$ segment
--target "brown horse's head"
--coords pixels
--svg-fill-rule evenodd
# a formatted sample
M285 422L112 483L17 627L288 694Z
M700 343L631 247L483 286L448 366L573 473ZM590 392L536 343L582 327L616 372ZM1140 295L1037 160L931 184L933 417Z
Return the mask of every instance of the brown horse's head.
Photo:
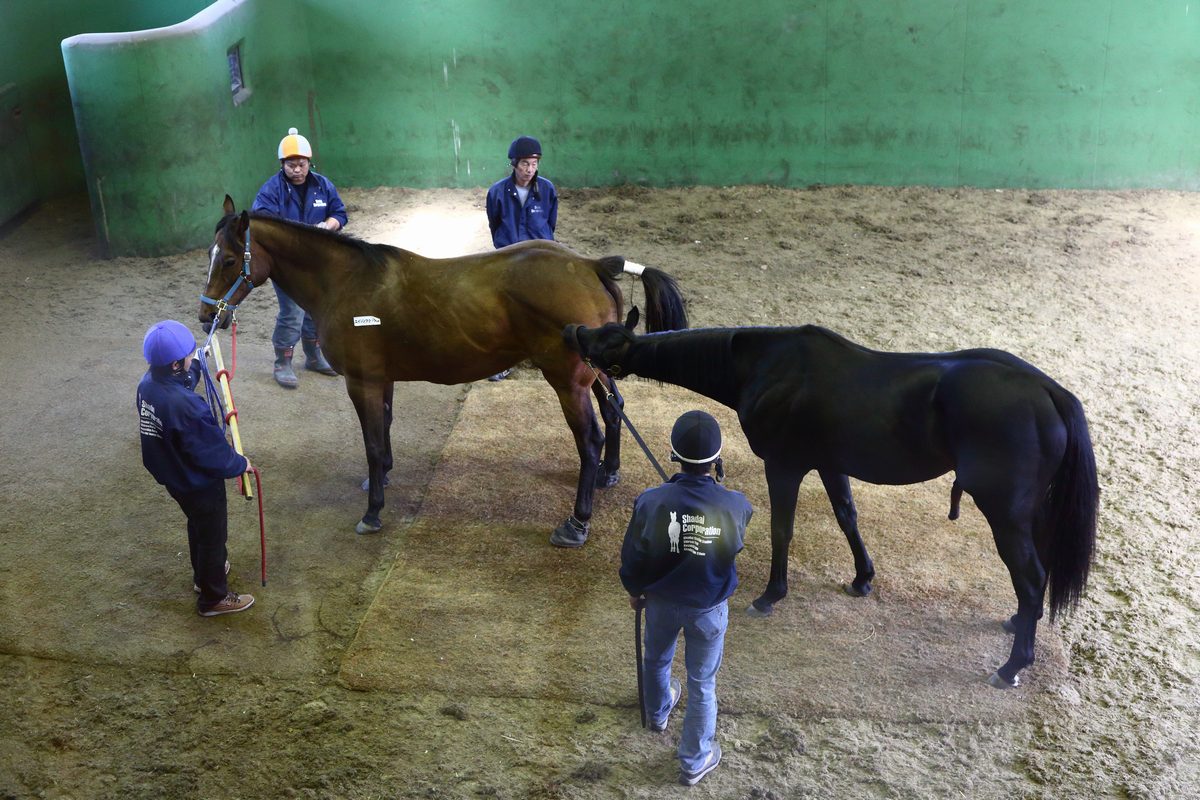
M564 342L570 350L578 352L584 360L593 366L615 377L619 377L625 373L623 365L624 358L635 337L634 330L641 315L636 305L630 311L623 325L613 322L596 329L590 329L585 326L574 324L566 326L563 331Z
M207 282L201 296L199 319L206 331L215 323L223 328L230 324L232 313L253 287L262 284L267 278L267 266L260 261L256 265L250 255L257 250L246 244L250 221L247 211L236 214L232 198L226 194L224 205L224 216L215 228L214 241L209 250L209 268Z

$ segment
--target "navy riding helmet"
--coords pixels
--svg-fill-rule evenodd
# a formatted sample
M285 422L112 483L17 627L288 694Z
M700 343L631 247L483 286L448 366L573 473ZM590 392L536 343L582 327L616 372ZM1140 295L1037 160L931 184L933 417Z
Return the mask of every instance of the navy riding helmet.
M512 142L508 151L508 157L513 167L520 159L532 156L541 156L542 150L540 143L537 139L527 136L520 136Z

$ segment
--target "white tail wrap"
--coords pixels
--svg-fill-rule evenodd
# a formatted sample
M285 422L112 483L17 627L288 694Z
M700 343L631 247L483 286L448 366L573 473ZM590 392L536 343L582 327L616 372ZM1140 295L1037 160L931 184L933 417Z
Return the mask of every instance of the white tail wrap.
M640 277L646 268L645 266L635 262L629 261L624 262L624 271Z

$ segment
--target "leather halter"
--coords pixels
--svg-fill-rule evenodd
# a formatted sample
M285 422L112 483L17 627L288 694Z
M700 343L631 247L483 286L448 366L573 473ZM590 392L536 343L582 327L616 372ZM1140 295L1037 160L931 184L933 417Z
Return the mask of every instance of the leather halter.
M227 310L231 312L235 311L238 304L232 304L228 302L243 282L247 283L251 289L255 287L251 279L250 265L251 259L251 240L249 224L245 236L242 270L237 279L222 298L215 300L202 293L200 297L202 303L215 306L215 321L219 321L223 313Z

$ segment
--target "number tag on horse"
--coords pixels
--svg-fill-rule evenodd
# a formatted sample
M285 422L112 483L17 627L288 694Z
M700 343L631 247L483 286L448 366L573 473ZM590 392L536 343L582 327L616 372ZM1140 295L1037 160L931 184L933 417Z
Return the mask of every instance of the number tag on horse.
M380 318L373 316L354 316L353 321L355 327L368 326L377 326L381 324Z

